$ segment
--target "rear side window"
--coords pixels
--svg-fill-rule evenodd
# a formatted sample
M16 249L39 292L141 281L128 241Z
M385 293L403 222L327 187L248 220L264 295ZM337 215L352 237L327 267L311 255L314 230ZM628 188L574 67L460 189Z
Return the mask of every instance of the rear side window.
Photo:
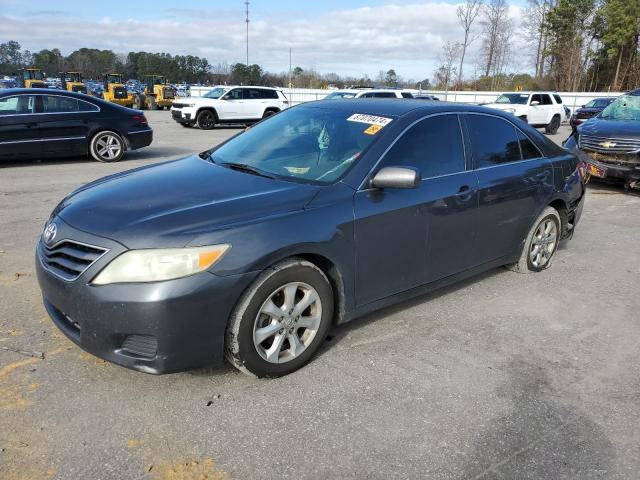
M474 168L479 168L488 167L521 160L520 143L515 127L505 120L495 117L483 115L467 115L466 119L474 162Z
M65 97L59 96L52 96L46 95L42 97L43 99L43 113L61 113L78 112L79 110L78 100L74 98Z
M560 95L556 94L553 95L553 96L557 104L561 104L563 103L561 98Z
M396 98L396 97L395 93L391 92L375 92L371 95L374 97L379 98Z
M99 107L91 103L85 101L79 100L78 99L79 111L85 112L98 111L100 111Z
M543 156L539 150L531 140L523 133L519 130L515 129L517 134L520 142L521 151L523 160L539 158Z
M412 94L408 92L401 92L402 97L405 98L414 98Z
M553 103L551 99L550 95L546 94L541 94L542 102L540 102L544 105L552 105Z
M422 178L426 178L461 172L465 170L465 161L463 141L459 121L457 115L451 114L449 115L441 115L424 119L406 131L387 153L384 158L382 166L409 166L419 168Z
M19 96L7 97L0 99L0 116L27 114L31 114L35 113L35 96L29 95L21 95Z

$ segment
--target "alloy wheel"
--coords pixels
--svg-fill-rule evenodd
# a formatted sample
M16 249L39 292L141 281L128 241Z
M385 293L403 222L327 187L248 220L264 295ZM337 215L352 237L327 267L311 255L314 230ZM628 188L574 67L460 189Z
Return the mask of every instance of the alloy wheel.
M122 150L122 146L121 142L119 138L112 134L105 134L100 136L97 140L95 145L95 149L98 155L102 158L106 160L114 160L121 154Z
M260 309L254 323L253 335L254 345L260 356L265 360L271 363L284 363L299 357L313 341L318 331L322 317L322 303L318 292L308 284L300 282L292 282L280 287L269 296Z
M534 234L531 244L529 255L531 263L535 268L544 268L549 262L555 250L558 239L558 229L554 220L550 218L545 218L538 226Z

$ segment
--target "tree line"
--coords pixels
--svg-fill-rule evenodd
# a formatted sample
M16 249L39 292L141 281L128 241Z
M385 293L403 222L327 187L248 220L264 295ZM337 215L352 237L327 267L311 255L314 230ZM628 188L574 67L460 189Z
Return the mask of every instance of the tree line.
M640 0L529 0L518 24L510 14L510 4L505 0L467 0L456 9L460 28L459 41L446 43L443 47L438 67L434 74L436 89L456 89L493 90L522 88L526 90L539 89L550 89L562 91L621 91L631 89L640 85ZM467 51L476 41L479 45L479 54L472 65L468 65ZM516 64L521 70L523 66L533 74L520 74L508 73ZM473 75L465 77L462 73L473 68ZM516 51L516 45L526 45L524 51Z

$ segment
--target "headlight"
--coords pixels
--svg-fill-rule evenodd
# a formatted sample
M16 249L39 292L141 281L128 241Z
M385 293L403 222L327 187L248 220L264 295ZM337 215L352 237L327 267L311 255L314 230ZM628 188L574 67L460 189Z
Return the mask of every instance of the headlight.
M91 283L95 285L102 285L116 283L152 282L174 279L194 274L206 270L219 261L230 246L226 244L220 245L183 248L132 250L124 253L113 260L97 275Z

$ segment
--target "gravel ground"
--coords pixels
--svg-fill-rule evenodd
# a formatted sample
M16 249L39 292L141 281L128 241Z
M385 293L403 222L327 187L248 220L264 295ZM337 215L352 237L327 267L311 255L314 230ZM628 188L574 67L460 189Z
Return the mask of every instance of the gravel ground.
M123 162L111 165L82 160L4 163L0 169L0 479L108 479L429 478L536 479L637 478L640 470L640 340L638 284L640 273L640 197L609 186L590 187L583 217L572 241L562 246L550 271L524 276L498 268L463 283L373 314L334 329L319 356L308 367L279 380L254 380L227 367L154 377L109 364L81 351L54 328L42 306L33 266L34 245L43 223L56 203L76 186L111 173L203 150L240 130L232 128L204 132L174 125L167 112L148 112L156 136L152 147L130 154ZM567 137L566 127L555 139Z

